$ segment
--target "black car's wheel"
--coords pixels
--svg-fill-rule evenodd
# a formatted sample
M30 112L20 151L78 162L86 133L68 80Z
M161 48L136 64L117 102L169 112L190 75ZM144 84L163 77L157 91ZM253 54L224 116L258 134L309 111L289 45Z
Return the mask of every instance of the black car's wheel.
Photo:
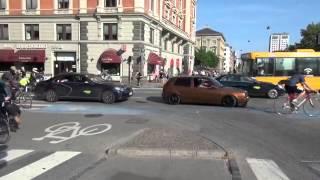
M267 96L272 99L273 99L277 98L279 94L277 90L276 89L272 89L268 91Z
M106 103L107 104L111 104L115 102L115 96L113 92L109 91L105 91L104 93L103 91L102 98L102 102Z
M235 107L237 105L237 101L235 97L231 96L225 96L222 100L222 105L226 107Z
M56 92L53 90L48 90L46 93L46 97L45 95L46 101L51 102L56 102L58 100L58 96Z
M181 99L178 95L174 94L172 96L171 94L168 98L168 103L172 105L176 105L181 103Z

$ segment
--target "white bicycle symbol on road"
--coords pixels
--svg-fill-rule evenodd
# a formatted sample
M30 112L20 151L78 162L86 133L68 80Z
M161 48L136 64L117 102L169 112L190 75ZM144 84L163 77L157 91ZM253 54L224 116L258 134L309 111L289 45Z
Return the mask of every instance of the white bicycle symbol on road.
M80 136L90 136L100 134L108 131L112 128L112 124L97 124L90 126L86 127L82 129L79 122L65 122L67 123L62 123L51 126L45 129L44 132L48 133L48 134L42 137L38 138L34 138L31 140L37 141L41 141L45 139L56 139L51 141L48 143L55 144L60 143L77 137ZM63 136L64 133L71 133L69 137Z

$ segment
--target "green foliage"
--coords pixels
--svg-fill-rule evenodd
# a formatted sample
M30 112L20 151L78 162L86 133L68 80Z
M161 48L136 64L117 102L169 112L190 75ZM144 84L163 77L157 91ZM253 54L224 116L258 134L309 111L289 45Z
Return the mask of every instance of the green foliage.
M297 47L295 48L309 49L313 49L317 51L320 51L320 44L318 44L318 40L320 33L320 23L310 23L306 28L301 30L301 34L302 38L300 43L295 45Z
M219 58L211 51L206 51L206 49L202 48L197 50L196 49L195 56L195 65L197 66L201 65L202 66L214 68L219 64Z

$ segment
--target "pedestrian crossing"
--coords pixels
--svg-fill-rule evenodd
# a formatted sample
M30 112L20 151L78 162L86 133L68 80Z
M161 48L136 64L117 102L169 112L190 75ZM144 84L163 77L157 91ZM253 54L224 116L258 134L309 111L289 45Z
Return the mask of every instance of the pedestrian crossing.
M274 161L267 159L261 159L247 158L246 160L258 180L290 180L287 176Z
M76 151L62 151L46 152L43 156L39 156L39 158L33 158L37 153L41 154L42 151L37 151L30 149L13 149L9 150L0 152L0 164L2 168L0 168L0 180L30 180L41 176L50 171L56 173L53 169L66 163L71 161L83 153ZM257 180L290 180L288 177L274 161L269 159L264 159L246 158L246 161L255 176ZM20 163L27 160L28 163ZM11 171L6 171L7 168ZM5 164L5 166L1 165Z
M6 174L0 174L0 180L30 180L35 178L43 174L64 163L81 154L81 152L71 151L58 151L50 153L48 155L32 162L29 164L22 167L18 167L18 168L13 170L13 171ZM32 154L37 153L33 150L23 149L12 149L14 150L10 150L3 152L0 153L0 163L7 165L2 168L7 168L13 163L29 156L31 157Z

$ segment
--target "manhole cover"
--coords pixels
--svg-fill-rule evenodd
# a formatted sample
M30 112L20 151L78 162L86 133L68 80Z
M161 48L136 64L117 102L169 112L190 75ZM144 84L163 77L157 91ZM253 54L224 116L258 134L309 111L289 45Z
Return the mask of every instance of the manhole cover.
M102 114L85 114L84 117L89 118L96 118L101 117L104 115Z
M136 118L138 119L130 119L126 121L126 123L131 124L144 124L148 122L150 120L144 119L140 119Z
M136 101L136 103L148 103L145 101Z

